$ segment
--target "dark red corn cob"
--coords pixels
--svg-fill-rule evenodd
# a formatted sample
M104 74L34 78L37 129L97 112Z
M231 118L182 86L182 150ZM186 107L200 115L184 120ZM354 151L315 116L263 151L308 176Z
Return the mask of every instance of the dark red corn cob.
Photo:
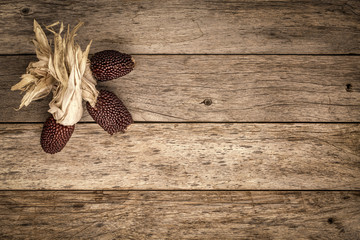
M103 50L105 51L98 52L93 55L91 59L91 63L90 68L94 77L99 81L106 81L118 78L123 76L131 72L136 64L130 55L113 50Z
M65 146L69 140L75 128L75 125L70 126L66 126L56 123L56 120L52 117L54 116L50 116L46 121L44 124L41 136L41 145L43 149L46 153L54 154L61 151Z
M130 113L119 98L113 93L109 91L104 90L100 90L96 103L94 108L87 102L86 106L89 113L96 122L106 131L111 135L117 132L125 132L126 128L134 122Z

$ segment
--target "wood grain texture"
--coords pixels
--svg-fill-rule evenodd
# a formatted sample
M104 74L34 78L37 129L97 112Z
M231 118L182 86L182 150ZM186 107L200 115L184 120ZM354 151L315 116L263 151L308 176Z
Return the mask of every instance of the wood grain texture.
M343 239L354 240L360 238L360 192L297 192L287 191L283 192L225 191L130 191L43 191L1 191L0 196L0 238L5 239L325 239Z
M133 72L122 78L105 83L100 83L99 87L108 89L115 92L123 101L133 115L135 121L198 122L301 122L360 122L360 56L230 56L223 55L201 56L197 55L177 56L161 55L157 56L135 55L137 66ZM21 95L17 92L10 92L11 86L18 82L21 75L25 70L28 62L36 60L35 56L9 56L0 58L0 97L2 101L0 108L0 122L43 122L47 117L49 98L32 103L19 111L13 111L20 105ZM83 121L93 121L85 110ZM213 103L209 105L204 104L205 99L210 99Z
M291 190L320 189L360 190L360 124L169 124L134 124L127 133L110 136L96 124L78 124L72 137L63 151L54 155L44 153L40 147L39 140L42 124L0 124L1 143L0 148L0 189L24 189L28 190L43 189L63 190L68 189L143 189L217 189L250 190L287 189Z
M236 1L144 0L53 1L33 0L0 1L0 139L0 239L356 239L360 239L360 57L346 54L360 54L360 2L355 0L240 0ZM50 155L43 152L39 144L42 122L46 120L49 98L32 103L29 107L15 112L22 96L9 90L18 81L29 61L35 60L34 49L31 43L33 19L37 19L43 26L58 20L73 26L79 21L86 22L77 37L83 47L93 38L92 53L106 49L114 49L135 55L137 66L132 73L120 79L98 85L116 93L129 109L136 122L126 134L109 135L96 125L86 112L66 147L61 153Z
M42 24L47 25L59 20L74 25L80 20L86 23L79 36L83 45L93 39L92 52L107 49L115 49L128 52L145 54L154 53L188 54L199 53L219 53L246 54L250 53L301 54L335 54L360 53L360 2L355 0L280 0L257 0L221 1L203 0L194 2L190 0L173 0L169 1L153 0L130 1L104 0L86 2L78 0L69 1L13 0L3 0L0 4L1 25L0 34L0 54L14 54L35 53L30 41L33 37L32 26L34 17Z

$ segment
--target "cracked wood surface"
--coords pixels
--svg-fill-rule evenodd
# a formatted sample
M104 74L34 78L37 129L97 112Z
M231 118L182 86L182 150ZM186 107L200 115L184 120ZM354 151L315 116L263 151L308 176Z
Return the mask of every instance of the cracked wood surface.
M78 0L69 1L11 0L2 0L0 4L0 36L0 54L22 54L35 53L30 41L33 37L32 27L33 19L37 19L40 24L48 25L58 20L74 25L77 21L84 21L85 25L78 36L84 46L93 38L92 52L107 49L115 49L130 53L153 54L212 54L337 54L360 53L360 2L353 0L297 0L293 1L287 0L278 1L258 0L221 1L203 0L194 2L190 0L153 1L130 1L102 0L85 2Z
M191 122L326 122L360 122L360 56L245 56L223 55L202 56L196 55L179 55L175 56L163 55L154 56L144 55L134 55L137 63L135 70L128 75L106 83L99 83L99 88L106 88L114 92L121 98L132 114L136 121ZM37 60L35 56L1 56L0 61L0 95L3 102L0 107L0 122L44 122L48 115L47 111L50 98L32 103L19 111L13 111L19 106L21 98L20 92L11 92L10 87L20 81L19 77L24 73L28 62ZM82 121L93 121L85 109ZM203 104L206 99L211 99L211 105Z
M96 124L78 124L72 137L64 149L59 153L52 155L44 153L40 146L39 141L42 124L0 124L1 147L0 189L23 189L27 190L44 189L62 190L95 189L138 189L142 190L157 189L187 189L277 190L285 189L296 190L328 189L337 190L360 190L360 124L202 124L151 124L147 124L134 124L126 134L109 135Z
M5 239L160 239L355 239L360 239L360 192L324 192L272 191L268 192L256 191L0 191L0 198L0 238Z

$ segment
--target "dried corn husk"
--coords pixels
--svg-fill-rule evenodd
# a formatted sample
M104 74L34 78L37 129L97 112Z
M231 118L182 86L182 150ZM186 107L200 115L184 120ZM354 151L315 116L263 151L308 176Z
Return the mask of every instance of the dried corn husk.
M19 107L17 110L21 109L24 106L28 106L31 102L45 97L51 92L52 88L56 81L48 72L48 63L50 55L52 54L50 46L46 36L39 24L34 20L34 30L36 38L33 42L35 46L36 50L36 54L39 61L37 62L30 62L26 70L26 74L21 75L22 80L11 88L12 91L19 90L23 92L26 91L26 93L23 98Z
M86 101L93 107L95 107L96 101L99 93L95 86L96 86L97 82L95 78L94 78L90 69L90 61L88 61L86 65L85 72L82 79L82 98Z
M36 40L33 41L36 49L36 53L39 61L35 63L30 63L20 82L12 87L12 90L17 90L26 91L19 108L26 106L32 101L45 97L52 91L53 95L53 99L49 104L50 109L48 110L61 125L73 125L81 119L83 112L82 99L89 101L91 105L95 104L98 94L96 87L96 81L92 76L89 66L88 56L90 48L91 41L84 52L82 52L80 46L74 42L74 38L78 29L84 24L81 22L73 28L71 33L69 25L64 38L61 35L64 29L64 24L57 22L45 28L54 34L54 51L52 52L51 48L46 36L38 23L34 19L34 29ZM58 33L52 27L61 24Z

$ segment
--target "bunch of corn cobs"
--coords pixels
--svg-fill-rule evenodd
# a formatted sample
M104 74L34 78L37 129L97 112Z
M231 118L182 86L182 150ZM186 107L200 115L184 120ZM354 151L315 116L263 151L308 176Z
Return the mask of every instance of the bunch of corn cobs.
M91 41L83 52L80 47L74 40L77 30L83 25L82 21L72 29L68 28L63 37L64 25L58 22L45 27L54 35L53 43L49 42L41 26L34 19L34 26L35 38L33 42L35 46L38 61L29 63L25 74L21 75L22 80L10 89L26 92L22 99L19 109L28 105L33 101L43 98L52 93L53 97L49 104L49 111L50 115L44 124L40 140L43 150L47 153L53 154L61 151L69 140L75 128L75 124L81 119L83 112L83 99L86 103L86 108L94 120L106 131L110 134L118 132L124 132L133 121L132 116L118 97L112 92L105 90L96 90L97 81L107 81L121 77L131 72L135 65L135 61L130 55L113 50L107 50L95 53L89 61L88 57ZM59 26L58 32L54 31L54 26Z

